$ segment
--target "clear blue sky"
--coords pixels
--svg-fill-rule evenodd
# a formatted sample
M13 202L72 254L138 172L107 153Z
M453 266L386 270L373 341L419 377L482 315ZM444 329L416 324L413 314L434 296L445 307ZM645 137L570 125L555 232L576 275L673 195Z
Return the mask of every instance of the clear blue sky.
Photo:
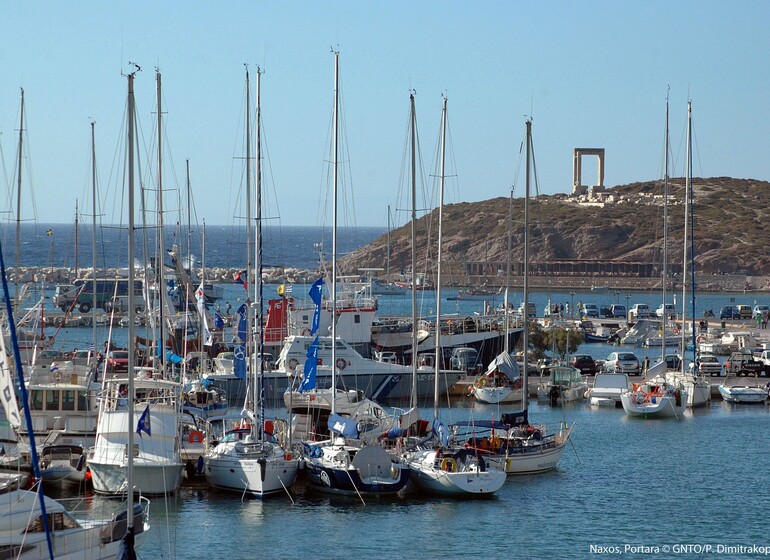
M398 207L410 87L417 91L417 109L424 163L430 169L438 134L442 92L448 99L455 185L447 196L447 202L474 201L507 195L516 180L518 196L524 179L516 178L525 117L531 114L540 192L570 192L572 179L572 150L576 147L606 148L606 186L661 178L665 96L670 85L673 176L683 176L686 101L692 99L696 140L695 175L770 179L770 87L768 70L770 2L693 0L520 2L394 1L70 2L5 0L0 7L0 133L6 189L12 188L18 137L19 89L25 88L27 143L24 183L31 183L35 206L25 198L22 218L48 222L71 222L76 200L90 208L90 119L96 120L98 170L105 222L126 222L114 200L126 94L128 60L142 65L135 87L144 143L152 144L155 106L155 66L162 70L166 136L166 209L179 208L173 188L184 189L185 161L189 157L197 219L214 225L238 222L243 142L244 63L263 66L262 106L271 175L267 175L269 210L283 225L326 224L324 165L328 149L333 79L332 45L339 48L348 165L346 225L386 226L388 204ZM595 163L584 160L584 183L594 182ZM7 195L2 210L13 210Z

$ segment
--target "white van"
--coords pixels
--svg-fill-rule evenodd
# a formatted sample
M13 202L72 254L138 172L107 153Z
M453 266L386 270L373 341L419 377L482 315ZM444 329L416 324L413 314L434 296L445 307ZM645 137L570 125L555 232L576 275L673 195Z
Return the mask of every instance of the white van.
M651 314L648 304L638 303L633 305L629 311L629 320L633 321L644 318L650 318Z

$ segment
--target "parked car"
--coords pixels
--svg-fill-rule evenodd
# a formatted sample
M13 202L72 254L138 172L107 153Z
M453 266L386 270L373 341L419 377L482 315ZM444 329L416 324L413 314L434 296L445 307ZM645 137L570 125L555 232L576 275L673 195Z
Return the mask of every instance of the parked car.
M751 319L753 316L753 312L751 306L740 304L736 306L740 319Z
M726 305L728 306L723 306L720 310L719 319L740 319L740 314L736 306L730 305Z
M613 318L627 318L627 310L625 305L618 304L614 304L610 306Z
M716 356L705 354L697 358L696 362L698 366L698 371L699 375L721 376L722 372L722 365ZM691 362L690 369L693 369L693 364Z
M600 318L611 318L613 317L612 310L610 305L601 305L599 311Z
M764 365L761 361L755 359L752 354L740 352L733 352L723 364L723 368L725 375L759 375L765 372Z
M604 362L603 369L605 373L623 373L631 375L637 375L641 373L641 364L637 357L631 352L614 352L609 355Z
M633 305L629 312L629 320L636 320L650 317L651 313L648 304L638 303Z
M106 359L107 363L107 371L115 373L128 373L128 350L114 350L109 352Z
M664 308L664 304L660 304L656 310L655 315L659 318L663 318L664 316L672 319L676 319L676 312L675 308L673 304L666 303Z
M600 312L599 308L596 304L590 303L585 303L582 307L581 312L582 318L600 318Z
M571 357L570 361L570 365L580 370L582 374L595 375L597 371L597 364L592 356L583 354L576 354Z

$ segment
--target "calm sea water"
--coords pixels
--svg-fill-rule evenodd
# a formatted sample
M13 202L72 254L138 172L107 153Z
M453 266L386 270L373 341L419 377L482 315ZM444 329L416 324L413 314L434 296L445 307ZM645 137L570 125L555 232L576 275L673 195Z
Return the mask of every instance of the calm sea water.
M188 242L198 265L204 256L206 267L245 267L247 257L246 226L209 226L205 230L205 255L202 249L203 230L199 228L190 236L185 228L164 227L164 243L168 249L177 243L180 255L187 255ZM315 244L322 244L326 253L331 253L332 242L331 229L319 227L265 226L263 230L263 253L264 267L281 266L303 268L317 267L319 252ZM21 224L20 266L40 266L75 267L75 224ZM97 267L127 267L127 232L121 227L105 226L97 228ZM385 233L385 229L370 227L340 227L338 231L338 254L342 255L368 243ZM89 269L93 263L92 250L92 228L90 224L80 224L78 228L78 266ZM155 255L157 239L154 228L138 231L136 238L136 259L141 262L149 261L144 254ZM14 224L3 223L0 230L6 266L15 266L16 230Z
M591 545L620 547L624 557L701 557L691 554L633 554L625 545L643 546L706 545L770 545L765 522L768 512L766 451L770 446L768 406L732 406L717 400L706 409L687 412L680 421L630 419L620 410L593 410L584 404L557 409L531 402L531 420L554 425L563 419L576 424L573 439L557 470L543 475L510 478L496 496L487 500L461 500L426 497L408 491L402 496L384 499L341 498L315 494L301 485L295 489L294 502L284 495L260 502L200 487L185 487L174 497L152 501L152 529L139 553L144 558L249 558L256 554L264 558L357 558L583 558L603 556L591 553ZM505 409L464 402L458 408L441 410L442 419L498 417ZM748 557L741 554L719 554L720 558Z

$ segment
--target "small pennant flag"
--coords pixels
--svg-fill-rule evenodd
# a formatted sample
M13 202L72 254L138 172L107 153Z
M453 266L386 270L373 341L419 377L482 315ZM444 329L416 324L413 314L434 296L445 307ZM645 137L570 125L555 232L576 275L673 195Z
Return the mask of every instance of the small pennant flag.
M148 404L139 419L137 425L136 432L141 438L141 433L142 431L146 432L151 437L150 413L149 404Z

